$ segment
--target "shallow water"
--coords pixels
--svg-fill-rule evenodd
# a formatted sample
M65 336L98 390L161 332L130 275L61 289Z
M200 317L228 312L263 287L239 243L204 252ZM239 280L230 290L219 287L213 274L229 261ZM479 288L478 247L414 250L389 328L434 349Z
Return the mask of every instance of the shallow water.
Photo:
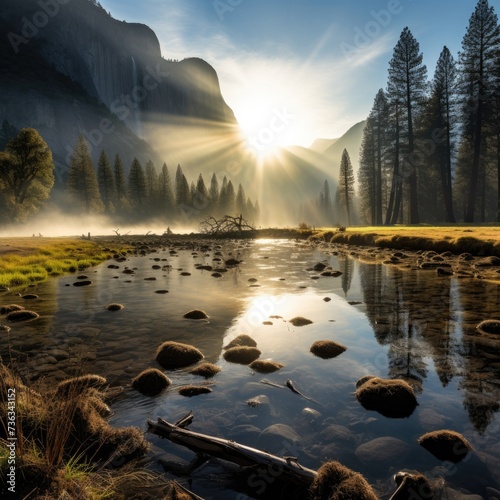
M20 369L28 379L60 380L83 371L103 374L111 384L126 386L125 397L113 404L112 424L146 427L146 420L161 417L173 423L192 410L195 417L190 429L259 447L278 454L297 457L302 465L316 469L327 459L338 460L363 474L382 496L394 489L390 476L404 467L444 478L451 486L486 496L486 487L499 488L500 450L499 394L500 390L500 341L478 335L474 328L482 319L500 318L500 286L475 278L438 277L434 269L417 271L380 263L380 259L366 263L350 250L289 241L260 240L251 242L210 243L210 249L199 249L195 243L161 249L143 256L132 256L124 263L108 262L85 273L94 283L87 287L74 287L75 275L49 281L29 289L41 298L30 301L8 295L0 296L0 304L19 303L42 314L37 321L12 325L12 331L0 340L2 359L17 358L21 363ZM201 349L206 359L220 365L223 371L208 382L181 370L167 372L173 386L156 398L143 396L130 388L130 380L146 367L157 367L154 350L165 340L185 342ZM405 377L415 382L419 405L409 418L391 419L363 408L354 397L355 382L366 373L390 378ZM214 461L180 481L204 498L277 498L266 481L239 481L240 494L229 488L230 472ZM478 452L456 466L441 462L419 446L416 439L427 431L449 428L462 433ZM229 363L222 358L222 346L241 333L249 334L257 343L263 358L278 361L286 365L280 371L262 376L246 366ZM179 462L192 460L192 452L149 434L155 458ZM315 340L334 340L349 348L335 359L323 360L310 353L309 348ZM231 257L244 261L218 278L195 268L195 263L220 267ZM189 399L177 394L177 388L188 383L209 384L214 392ZM260 436L261 431L276 423L289 425L296 433L280 437ZM261 383L263 378L282 386L289 378L313 403L288 390ZM320 261L343 273L340 277L323 277L311 267ZM363 445L388 436L401 441L386 440L373 460ZM194 308L206 310L209 321L185 320L182 314ZM314 323L295 328L288 320L302 315ZM263 394L270 402L253 408L246 401ZM125 305L122 311L110 312L105 307L113 301ZM321 413L315 422L306 407ZM119 265L119 269L108 269L109 264ZM122 273L126 266L135 274Z

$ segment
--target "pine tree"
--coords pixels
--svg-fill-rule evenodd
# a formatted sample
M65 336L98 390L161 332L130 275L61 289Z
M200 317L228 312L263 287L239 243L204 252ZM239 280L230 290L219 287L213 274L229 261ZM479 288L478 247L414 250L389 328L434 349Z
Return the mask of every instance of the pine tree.
M202 174L200 173L197 181L193 197L192 198L192 204L195 209L202 213L206 213L209 206L210 202L209 194L204 181Z
M189 185L180 165L180 163L177 167L175 179L175 191L176 205L179 209L184 210L189 206L190 198L190 190Z
M473 156L469 171L469 181L465 222L473 222L476 210L476 204L481 173L486 171L485 166L480 164L484 161L484 139L483 134L487 120L487 111L489 106L493 104L492 96L494 91L493 76L500 46L500 30L494 8L489 6L488 0L479 0L469 22L467 31L462 42L462 50L459 55L460 90L462 103L462 120L465 125L465 129L470 135L473 145ZM485 182L483 178L483 187Z
M128 178L128 195L131 207L132 207L137 215L144 215L147 210L147 185L144 170L137 158L134 158L131 167Z
M224 176L222 182L222 183L219 194L219 201L217 209L217 214L220 215L229 215L228 210L227 191L227 187L228 181L226 176Z
M336 196L336 204L341 215L345 214L348 226L349 224L350 227L353 214L354 198L354 183L355 181L353 169L349 155L346 149L344 149L342 155L338 180L338 184Z
M210 210L215 214L217 213L217 209L219 205L219 186L217 177L215 173L213 173L211 180L209 191L210 206Z
M109 214L114 213L117 198L116 193L115 180L108 157L105 151L102 149L98 163L98 170L97 174L100 194L104 206L105 212Z
M408 180L409 190L409 223L414 224L419 223L418 202L417 162L415 157L414 126L415 117L424 101L427 84L426 80L427 74L426 66L422 64L423 58L417 41L406 26L401 35L395 47L393 57L390 62L389 73L388 93L391 104L402 104L406 119L407 155L404 162L402 172Z
M130 208L129 203L127 197L127 187L125 175L123 165L119 154L116 154L114 164L113 170L116 195L116 206L117 210L121 212L126 211Z
M171 179L166 163L164 163L160 174L158 178L158 207L160 215L169 215L172 217L174 209L174 198Z
M71 196L71 200L73 208L85 211L88 214L102 213L105 208L100 196L96 172L92 160L88 144L84 136L80 135L77 141L70 163L70 168L67 181L67 189Z
M234 187L231 180L229 180L227 184L226 190L225 193L225 199L226 213L229 215L234 215L235 211L235 192Z
M325 178L319 197L318 201L319 215L319 219L318 223L322 225L331 225L333 221L332 222L333 212L333 204L332 200L330 187L328 182Z
M246 219L247 215L247 210L246 195L243 187L241 183L238 186L237 194L236 195L235 206L236 214L239 215L243 215Z
M149 160L146 165L144 170L146 185L147 210L151 215L157 212L157 203L158 181L158 177L156 169L153 162Z
M380 89L375 98L374 103L366 124L361 148L360 167L358 172L361 209L367 222L373 225L381 225L383 221L383 213L386 182L386 170L388 161L389 137L388 131L389 123L389 106L384 90Z
M425 107L423 139L432 145L425 163L429 166L426 177L427 181L427 191L433 199L443 200L446 222L455 223L452 188L452 167L455 150L454 138L456 133L457 124L456 107L456 67L453 57L448 48L444 47L440 55L431 87L431 94ZM442 188L437 190L436 179ZM439 212L443 211L438 207Z

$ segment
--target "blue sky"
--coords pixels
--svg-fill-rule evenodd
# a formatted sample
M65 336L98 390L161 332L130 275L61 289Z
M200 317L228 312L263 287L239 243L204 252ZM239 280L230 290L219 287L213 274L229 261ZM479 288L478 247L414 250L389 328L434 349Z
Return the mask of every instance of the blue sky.
M289 119L278 139L281 144L298 144L307 146L316 138L339 138L350 126L367 117L377 90L386 86L388 64L401 32L407 25L419 42L431 79L440 52L446 44L456 59L471 15L476 5L475 0L205 0L100 0L101 4L117 19L148 24L158 34L164 58L181 59L194 56L202 58L212 64L218 73L223 94L244 130L250 135L264 126L278 113L285 114ZM500 0L490 0L496 11L500 14Z

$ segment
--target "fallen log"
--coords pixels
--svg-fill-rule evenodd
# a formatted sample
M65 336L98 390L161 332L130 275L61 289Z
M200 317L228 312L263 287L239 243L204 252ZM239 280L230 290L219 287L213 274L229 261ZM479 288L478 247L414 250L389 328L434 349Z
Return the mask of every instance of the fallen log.
M304 487L309 487L317 474L314 470L301 466L296 457L280 457L236 442L191 431L184 428L192 421L192 415L188 415L176 424L172 424L160 418L156 423L148 420L148 431L161 437L186 447L200 455L207 455L231 462L245 468L263 468L267 471L271 471L274 477L278 476L282 479Z

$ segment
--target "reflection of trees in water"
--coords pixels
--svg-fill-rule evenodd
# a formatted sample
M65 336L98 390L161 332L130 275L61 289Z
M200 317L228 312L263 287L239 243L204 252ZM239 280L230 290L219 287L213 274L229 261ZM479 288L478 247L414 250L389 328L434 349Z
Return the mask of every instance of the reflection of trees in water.
M460 280L438 277L434 271L407 272L392 266L364 264L360 266L361 282L367 314L377 340L382 345L388 345L389 375L393 377L410 377L422 380L428 374L424 360L428 355L432 357L435 369L443 387L447 386L456 375L461 376L460 387L464 393L464 405L469 414L470 421L479 432L483 432L500 409L500 387L497 382L500 374L500 353L497 340L487 339L476 334L475 327L482 319L499 318L500 287L480 280Z
M480 321L490 318L500 319L499 309L500 297L500 286L479 280L465 280L460 282L459 291L460 300L463 317L463 353L464 363L463 378L460 384L460 388L464 394L464 405L474 426L480 433L484 433L500 408L500 387L498 383L500 375L500 352L498 348L498 339L490 338L478 334L475 328Z
M343 273L341 276L341 284L346 297L349 290L350 290L351 286L352 279L354 272L355 261L347 256L343 256L338 258L339 270Z

